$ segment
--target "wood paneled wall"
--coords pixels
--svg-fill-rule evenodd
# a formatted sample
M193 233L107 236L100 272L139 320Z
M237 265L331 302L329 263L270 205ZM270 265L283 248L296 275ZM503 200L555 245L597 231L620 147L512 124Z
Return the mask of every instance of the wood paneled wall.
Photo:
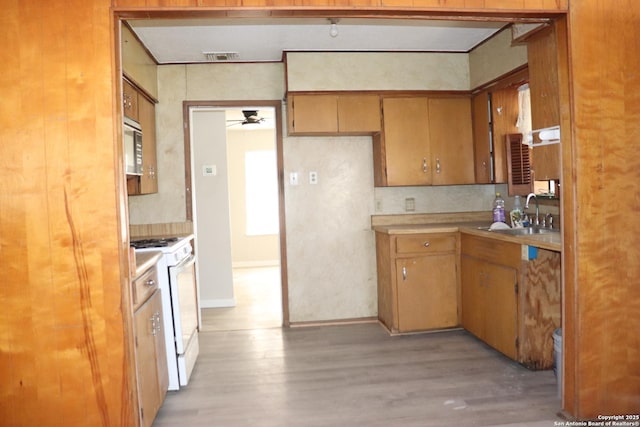
M3 0L0 16L0 94L0 269L0 424L8 426L130 426L136 424L135 388L131 359L127 284L128 265L122 255L126 237L122 184L117 135L114 120L116 94L113 43L114 34L108 0L41 1Z
M251 13L330 10L375 12L474 13L529 13L564 11L569 0L74 0L45 2L6 0L0 18L0 93L0 249L2 276L0 294L0 414L3 424L15 426L100 426L137 424L128 304L127 222L118 125L119 79L110 6L138 10L232 11ZM638 1L572 0L569 18L569 72L559 86L572 88L560 97L568 101L561 108L563 131L569 128L572 138L563 143L564 293L565 390L564 405L568 412L581 418L607 414L637 413L640 403L640 285L637 213L640 209L637 186L640 181L640 73L639 5Z
M507 10L524 11L549 11L568 10L568 0L113 0L113 6L119 7L168 8L172 7L191 8L210 8L214 7L223 8L243 7L247 8L260 7L276 8L281 7L295 8L299 7L310 8L323 8L321 9L348 7L364 8L379 7L391 9L411 8L450 12L455 11L473 11L494 12Z
M563 172L562 187L564 231L564 290L565 306L563 335L575 338L565 342L565 384L564 405L568 412L583 418L591 418L603 414L638 414L640 410L640 259L638 240L640 233L640 199L638 185L640 177L640 41L637 30L640 26L640 3L635 0L617 0L614 6L606 0L575 0L570 3L569 28L571 110L560 111L566 117L570 113L573 119L572 144L563 142Z

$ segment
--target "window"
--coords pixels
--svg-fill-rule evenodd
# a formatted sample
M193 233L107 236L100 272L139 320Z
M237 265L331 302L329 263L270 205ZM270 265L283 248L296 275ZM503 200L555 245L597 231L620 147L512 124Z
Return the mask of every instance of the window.
M271 235L279 233L278 192L276 157L275 151L248 151L245 155L246 225L246 235Z

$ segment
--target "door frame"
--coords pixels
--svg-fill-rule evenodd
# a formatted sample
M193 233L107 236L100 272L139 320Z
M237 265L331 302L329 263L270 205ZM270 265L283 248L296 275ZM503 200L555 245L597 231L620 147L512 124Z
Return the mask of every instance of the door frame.
M282 100L264 100L192 101L184 100L183 105L183 120L184 142L186 217L187 221L193 221L193 190L191 160L191 148L190 109L195 108L213 108L222 110L245 107L249 105L255 107L273 108L275 112L275 128L278 192L279 222L279 240L282 317L282 327L290 327L288 296L287 256L286 245L286 224L285 213L284 180L283 138L282 121Z

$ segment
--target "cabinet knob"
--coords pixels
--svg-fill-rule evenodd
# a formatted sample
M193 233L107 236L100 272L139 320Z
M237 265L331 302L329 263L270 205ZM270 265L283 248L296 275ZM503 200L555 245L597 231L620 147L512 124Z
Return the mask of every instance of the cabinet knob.
M427 162L426 158L423 158L423 162L422 166L423 170L423 173L427 173L428 168L427 167Z
M430 242L428 241L426 242L422 245L426 248L428 248L430 246Z
M151 287L154 286L155 286L156 282L152 279L148 279L145 283L146 285Z

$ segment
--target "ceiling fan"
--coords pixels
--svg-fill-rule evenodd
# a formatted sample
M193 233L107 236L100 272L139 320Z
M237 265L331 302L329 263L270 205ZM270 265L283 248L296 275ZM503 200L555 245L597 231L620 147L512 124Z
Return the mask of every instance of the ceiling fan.
M228 124L227 127L238 125L238 124L243 125L258 124L266 120L264 118L258 116L258 110L242 110L242 113L245 119L227 120Z

